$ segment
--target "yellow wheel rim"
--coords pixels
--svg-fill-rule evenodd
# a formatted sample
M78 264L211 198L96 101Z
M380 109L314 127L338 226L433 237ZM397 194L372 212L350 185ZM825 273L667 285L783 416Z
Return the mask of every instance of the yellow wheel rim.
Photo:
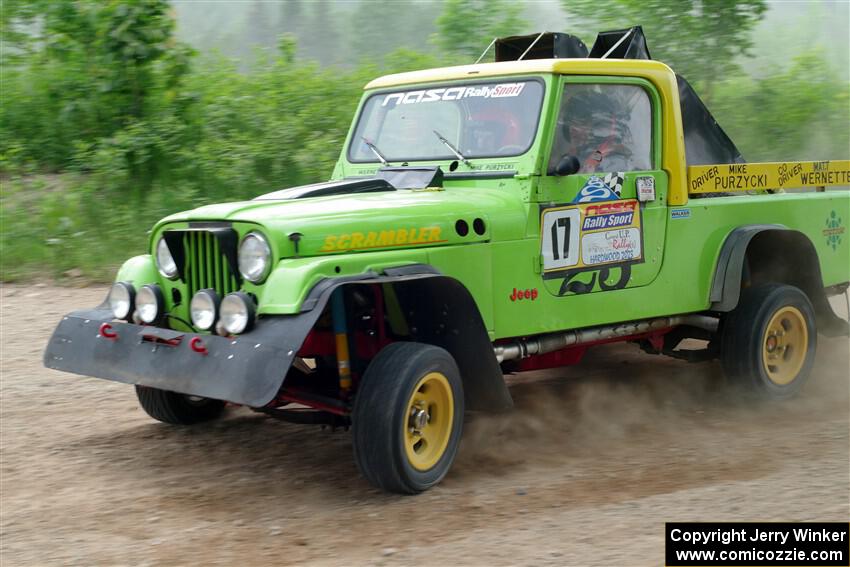
M804 364L808 350L809 338L805 317L796 307L786 306L777 311L769 321L763 340L762 360L769 379L777 385L787 385L797 377Z
M404 420L404 445L407 458L412 467L422 472L435 466L443 455L448 445L451 434L454 416L454 402L451 387L446 377L440 372L431 372L423 377L417 384L408 402Z

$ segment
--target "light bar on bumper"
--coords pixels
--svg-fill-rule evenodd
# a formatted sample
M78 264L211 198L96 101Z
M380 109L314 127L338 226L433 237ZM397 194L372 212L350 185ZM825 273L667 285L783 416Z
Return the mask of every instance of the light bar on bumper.
M206 331L213 329L218 318L218 313L220 301L218 294L212 289L205 289L197 292L192 298L190 304L190 314L193 326L198 329Z
M162 291L158 285L154 284L146 284L140 288L135 297L137 311L141 322L148 324L157 324L164 316L165 303Z
M112 310L106 304L95 309L73 312L64 317L52 335L44 355L44 365L49 368L131 384L142 385L185 394L223 400L255 407L263 407L275 397L297 352L321 313L321 308L294 315L268 317L258 322L250 334L234 338L177 331L114 321ZM110 325L110 338L101 337L99 330L104 322ZM206 353L201 354L197 348L199 339Z
M227 334L237 335L251 330L254 324L256 308L254 301L251 296L243 292L234 292L226 296L222 301L220 305L220 322L223 329Z
M129 320L132 318L135 307L135 290L131 284L124 282L116 282L111 287L108 295L107 300L114 317L118 319Z

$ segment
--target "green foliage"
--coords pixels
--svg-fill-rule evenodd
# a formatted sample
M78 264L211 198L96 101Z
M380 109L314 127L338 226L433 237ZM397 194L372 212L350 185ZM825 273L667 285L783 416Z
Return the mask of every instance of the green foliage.
M433 3L419 3L408 0L372 0L352 14L347 30L350 53L359 61L378 61L388 53L394 50L394 46L403 46L421 52L427 50L429 34L433 29L433 22L436 11Z
M58 279L77 272L88 281L106 281L114 275L114 270L124 259L143 250L147 243L147 227L167 210L167 203L158 202L159 194L139 199L118 201L112 196L104 194L93 180L73 174L4 179L0 201L0 273L3 281L13 281L37 276Z
M436 20L438 32L434 40L442 51L460 58L462 62L474 62L495 37L514 35L524 26L524 22L520 17L521 5L505 0L446 0L441 14Z
M718 85L712 112L748 161L847 159L850 148L850 130L847 125L850 114L850 85L839 78L825 61L820 51L810 51L795 58L787 71L758 80L739 75Z
M711 85L715 79L722 79L737 70L737 56L748 54L752 44L750 33L767 9L765 0L562 0L562 5L567 13L590 23L595 31L626 28L635 25L642 25L653 58L663 61L694 84L703 85L702 96L709 100ZM591 41L596 38L594 33L584 39Z
M156 112L157 106L172 103L183 76L187 72L191 50L172 41L173 22L168 15L167 0L108 1L52 0L34 3L38 10L23 2L18 8L4 6L3 29L18 30L5 46L15 53L30 55L3 61L3 97L13 103L0 105L0 155L15 154L17 158L36 162L51 170L60 170L68 165L77 142L92 143Z
M296 39L297 58L317 61L323 66L339 64L350 68L362 61L377 63L387 54L403 47L424 52L432 51L429 39L435 30L434 21L441 8L440 0L354 0L345 2L322 0L288 0L284 1L248 0L241 2L210 1L173 2L178 22L178 37L203 51L215 51L240 61L242 70L249 68L256 50L273 51L281 35L287 34Z
M123 260L146 249L150 226L167 214L213 202L243 199L284 187L327 179L339 154L363 85L377 75L473 61L495 36L522 33L518 4L477 0L446 0L435 23L434 5L403 1L362 5L345 19L342 4L291 1L281 4L258 2L221 8L246 20L267 20L262 41L239 40L246 51L243 61L199 56L175 39L171 8L165 0L4 0L0 5L3 56L0 116L0 280L45 276L57 278L81 270L87 280L108 280ZM581 16L598 15L618 27L638 22L644 25L653 55L668 60L693 79L702 96L709 77L715 86L708 106L749 160L846 158L850 143L846 120L850 112L850 87L817 49L802 54L786 69L755 78L736 72L736 57L750 45L747 31L762 10L761 2L677 1L674 7L689 15L683 19L662 1L610 0L605 6L589 0L593 9L582 10ZM309 21L331 21L341 36L297 38ZM428 53L425 43L435 24L441 60ZM320 65L339 56L361 64L345 68ZM388 52L388 46L404 37L417 48ZM202 10L202 4L178 3L174 10ZM695 15L710 9L717 13L698 21ZM213 38L220 21L213 20L207 33ZM613 14L615 7L636 21ZM586 0L570 0L572 8Z
M339 154L364 83L380 73L377 65L365 65L348 71L297 60L292 36L281 36L277 53L260 53L251 73L241 73L233 62L222 59L192 63L192 52L161 33L169 25L141 26L140 19L156 20L157 13L129 12L118 18L127 26L115 26L113 4L69 3L75 11L91 10L86 21L102 21L107 38L95 35L91 44L109 46L96 52L99 73L85 74L91 64L79 51L81 42L67 40L72 49L54 53L48 45L21 63L5 66L16 79L3 92L10 102L2 111L2 196L0 200L0 270L5 281L42 273L55 278L81 269L86 279L107 280L124 258L145 251L149 227L167 214L213 202L251 198L261 193L328 178ZM386 57L386 70L397 71L433 66L434 59L417 52L399 51ZM77 35L73 30L51 38L51 45ZM76 89L56 89L57 82ZM60 175L43 175L50 170L65 172ZM104 80L117 87L103 90ZM140 89L134 91L134 80L140 79Z

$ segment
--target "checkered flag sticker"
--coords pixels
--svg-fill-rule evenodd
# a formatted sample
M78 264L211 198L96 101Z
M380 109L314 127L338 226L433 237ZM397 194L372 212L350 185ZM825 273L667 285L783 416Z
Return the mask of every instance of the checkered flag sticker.
M603 181L608 188L616 194L618 198L621 196L622 187L624 182L625 176L624 172L614 172L610 173L607 173L603 179Z

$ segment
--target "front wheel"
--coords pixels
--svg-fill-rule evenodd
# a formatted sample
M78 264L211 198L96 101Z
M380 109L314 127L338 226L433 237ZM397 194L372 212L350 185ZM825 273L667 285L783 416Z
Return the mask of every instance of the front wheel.
M463 392L459 370L452 356L444 349L424 344L400 342L385 347L372 361L363 376L352 413L353 440L355 460L362 475L376 487L392 492L411 494L421 492L437 484L445 475L453 463L462 433L464 410Z
M817 336L814 312L810 300L799 288L781 284L762 284L743 291L738 306L725 317L721 339L721 363L727 376L750 392L766 398L785 398L797 393L810 374L816 352Z
M225 402L206 398L191 396L169 391L143 386L136 385L136 392L140 405L149 416L161 422L178 425L188 425L216 419L221 415L225 407Z

